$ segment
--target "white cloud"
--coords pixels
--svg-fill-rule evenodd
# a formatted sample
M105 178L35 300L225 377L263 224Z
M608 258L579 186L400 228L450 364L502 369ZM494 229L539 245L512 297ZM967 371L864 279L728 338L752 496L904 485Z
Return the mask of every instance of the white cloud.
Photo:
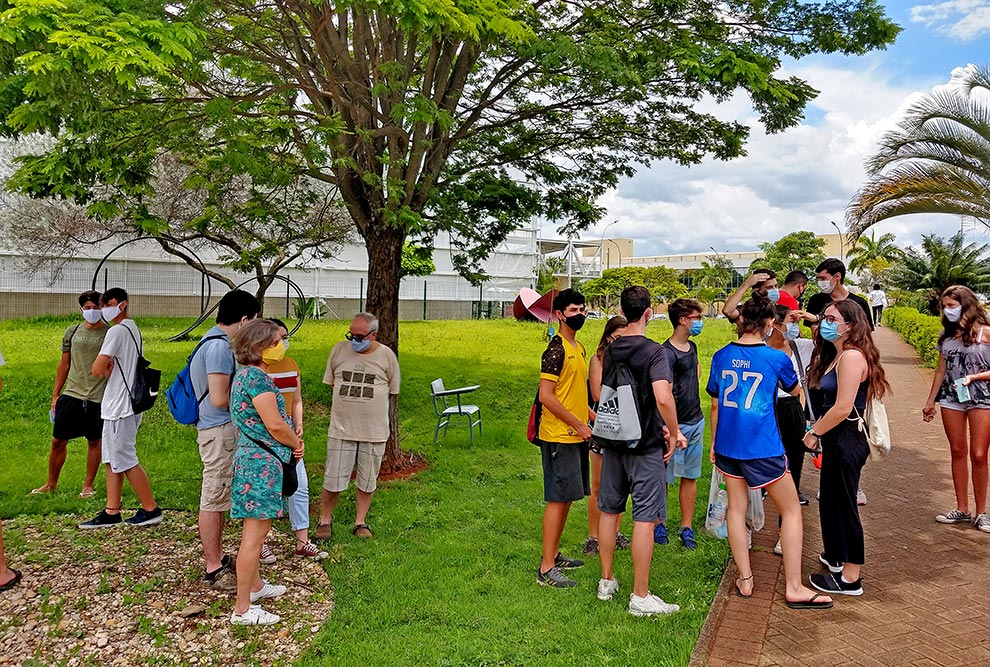
M819 64L791 66L786 74L800 76L822 92L813 103L815 124L806 123L777 135L766 135L758 125L753 127L746 157L728 162L709 161L688 169L663 162L641 171L599 202L609 210L605 221L620 221L608 230L608 236L634 238L636 255L707 251L710 245L720 250L747 250L801 228L821 233L835 232L830 220L843 227L845 206L865 180L864 160L874 149L883 133L893 128L902 112L938 81L920 80L907 84L894 82L895 73L879 58L858 60L867 66L853 70ZM914 216L881 224L882 231L893 231L905 244L920 239L921 234L933 231L947 235L958 229L958 220L949 216ZM717 115L753 124L752 109L732 99L728 107L717 107ZM603 223L587 237L596 239L604 227Z
M947 35L964 42L972 41L984 33L990 34L990 0L950 0L942 3L913 6L910 11L912 22L921 23L941 34Z

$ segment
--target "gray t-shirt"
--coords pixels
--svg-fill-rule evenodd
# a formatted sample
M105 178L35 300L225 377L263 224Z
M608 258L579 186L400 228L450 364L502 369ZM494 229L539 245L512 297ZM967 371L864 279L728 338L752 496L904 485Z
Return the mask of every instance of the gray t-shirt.
M204 397L199 406L199 419L196 426L200 430L217 427L231 422L229 408L218 408L213 405L208 394L208 374L221 374L229 379L234 374L236 365L229 338L218 326L214 326L204 334L203 339L214 336L223 336L223 339L215 339L204 343L196 353L190 365L190 376L196 397Z
M134 414L128 388L133 386L137 368L137 361L142 340L141 335L134 321L130 319L125 319L118 324L111 326L107 332L99 354L111 357L113 361L113 368L108 379L101 404L101 417L105 420L119 420Z
M91 371L94 362L101 349L108 331L107 327L88 328L85 324L69 325L64 334L60 350L70 354L70 364L64 385L61 393L85 401L101 403L107 380L103 377L93 376Z

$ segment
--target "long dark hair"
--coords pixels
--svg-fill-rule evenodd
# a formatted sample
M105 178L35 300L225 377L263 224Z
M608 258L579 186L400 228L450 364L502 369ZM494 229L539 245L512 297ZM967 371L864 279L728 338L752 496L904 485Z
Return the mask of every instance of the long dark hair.
M950 322L944 315L944 309L941 317L943 328L938 340L939 344L943 343L946 339L952 338L961 332L962 341L964 345L969 346L976 342L979 326L990 326L990 318L981 306L974 292L966 286L954 285L945 289L941 295L939 302L941 307L941 299L948 297L958 302L962 308L959 322Z
M628 322L626 318L622 316L614 316L608 320L606 324L595 355L601 359L605 350L612 341L612 337L617 330L628 326Z
M863 310L858 304L849 299L845 299L832 303L849 327L846 333L845 348L858 350L865 356L868 366L868 399L881 398L890 391L890 386L885 377L878 350L873 341L869 323ZM837 348L823 339L818 329L815 334L815 345L807 375L808 384L812 387L820 387L822 378L837 356Z

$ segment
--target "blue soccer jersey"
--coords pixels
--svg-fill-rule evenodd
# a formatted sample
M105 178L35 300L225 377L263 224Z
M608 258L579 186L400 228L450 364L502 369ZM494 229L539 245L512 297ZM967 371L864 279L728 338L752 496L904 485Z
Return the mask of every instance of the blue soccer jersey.
M790 393L799 382L790 359L786 354L762 344L749 345L733 342L716 352L713 357L707 391L712 397L718 399L718 420L715 438L715 450L718 455L736 459L747 460L778 456L785 453L775 418L775 400L778 386Z

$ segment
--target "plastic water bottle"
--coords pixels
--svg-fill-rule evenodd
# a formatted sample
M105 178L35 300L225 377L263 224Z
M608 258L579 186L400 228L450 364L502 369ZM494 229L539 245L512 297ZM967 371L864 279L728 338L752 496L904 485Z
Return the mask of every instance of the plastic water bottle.
M708 515L706 523L706 528L713 533L717 533L718 529L724 526L727 512L727 495L726 488L724 483L719 483L719 490L715 496L714 500L709 509Z

